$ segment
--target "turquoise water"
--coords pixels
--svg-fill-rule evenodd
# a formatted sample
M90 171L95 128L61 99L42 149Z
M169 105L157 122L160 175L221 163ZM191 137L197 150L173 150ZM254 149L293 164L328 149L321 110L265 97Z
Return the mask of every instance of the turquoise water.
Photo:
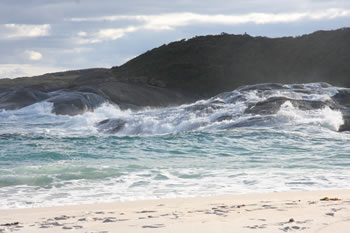
M94 112L75 117L54 115L50 112L52 106L48 103L40 103L20 110L0 112L0 208L36 207L40 206L163 198L172 197L207 196L221 194L343 188L350 188L350 133L337 133L335 129L341 120L341 115L329 109L317 110L307 112L292 108L288 104L275 115L276 119L263 125L226 129L232 122L242 120L243 115L227 122L209 123L217 112L201 113L192 112L188 117L182 109L188 109L188 105L165 109L146 109L140 112L122 111L116 106L106 104ZM96 123L104 119L119 116L133 121L127 126L132 128L116 134L109 134L98 130ZM220 112L235 114L242 109L242 103L236 103Z

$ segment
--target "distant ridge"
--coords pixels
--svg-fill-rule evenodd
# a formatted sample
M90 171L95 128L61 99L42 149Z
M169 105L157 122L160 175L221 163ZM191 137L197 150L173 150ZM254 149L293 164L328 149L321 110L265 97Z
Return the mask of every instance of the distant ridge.
M318 31L311 34L295 37L272 38L262 37L254 37L247 35L231 35L224 33L220 35L195 37L191 39L174 42L149 51L133 59L121 66L112 68L114 76L119 80L146 83L163 87L183 90L209 97L223 91L229 91L243 85L261 83L286 83L327 82L333 85L350 87L350 28L343 28L332 31Z

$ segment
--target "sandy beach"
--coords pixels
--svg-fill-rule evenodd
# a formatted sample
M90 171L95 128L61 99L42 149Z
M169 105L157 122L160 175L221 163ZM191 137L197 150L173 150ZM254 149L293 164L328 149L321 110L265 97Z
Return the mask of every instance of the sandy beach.
M266 193L262 194L231 195L208 197L182 198L112 203L51 207L47 208L18 209L0 210L0 232L87 232L91 233L124 232L131 232L135 233L142 232L184 232L188 233L195 232L221 233L232 232L315 232L319 233L332 232L342 233L349 232L350 226L350 190L324 190L322 191L296 192Z

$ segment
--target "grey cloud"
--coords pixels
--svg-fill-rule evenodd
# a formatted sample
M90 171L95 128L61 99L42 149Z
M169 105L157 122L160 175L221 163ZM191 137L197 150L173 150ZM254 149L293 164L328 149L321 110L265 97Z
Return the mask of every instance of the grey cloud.
M121 14L125 15L142 14L157 14L175 12L190 12L206 14L233 14L253 12L275 13L280 12L286 12L304 10L313 10L329 8L339 8L350 7L350 2L343 0L325 1L317 0L300 0L292 1L270 0L236 0L232 1L222 0L211 1L205 0L201 1L193 0L168 1L160 0L134 0L124 1L106 0L102 1L90 0L82 0L78 1L72 0L2 0L0 3L0 23L14 23L21 24L25 23L34 24L51 24L61 22L64 18L81 17L96 17L100 16Z

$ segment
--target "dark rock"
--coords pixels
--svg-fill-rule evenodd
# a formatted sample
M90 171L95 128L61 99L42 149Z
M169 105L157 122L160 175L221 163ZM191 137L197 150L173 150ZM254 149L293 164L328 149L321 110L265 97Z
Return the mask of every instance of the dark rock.
M171 90L167 88L140 83L119 81L114 78L110 69L88 69L47 74L40 76L11 79L0 79L0 99L8 90L30 89L40 91L43 93L50 93L61 90L66 90L82 92L93 93L104 98L104 99L116 104L122 109L129 109L138 110L146 106L157 107L162 107L173 106L192 102L200 98L198 95L180 90ZM0 109L8 109L9 101L5 100L0 101ZM33 101L24 106L26 106L39 101ZM14 104L17 104L16 98L14 98ZM22 107L20 104L16 109Z
M350 89L339 89L337 94L335 94L332 98L335 102L342 106L350 108Z
M257 115L258 114L262 115L273 114L277 113L280 109L281 105L290 100L291 99L289 99L285 97L272 97L268 99L264 101L263 101L248 105L247 110L246 108L245 113L249 114L253 114Z
M56 92L51 93L52 97L46 100L47 101L53 103L53 107L52 112L59 115L74 115L81 114L87 111L92 111L98 107L103 103L107 101L104 98L98 95L93 93L74 91L65 90L61 90Z
M350 131L350 109L346 110L343 110L342 112L344 123L344 124L340 126L339 131L340 132L346 131Z
M230 120L234 119L233 118L233 116L231 115L223 115L215 119L215 121L220 122Z
M280 109L281 105L288 101L296 108L303 110L308 110L321 109L327 106L331 108L332 109L336 109L336 105L335 103L331 101L327 101L323 102L324 101L302 100L292 99L284 97L271 97L269 99L249 105L245 112L245 113L258 115L264 115L273 114L277 113Z
M11 110L19 109L33 104L44 100L50 97L49 96L48 94L40 91L29 88L20 88L18 89L0 89L0 109Z
M103 94L98 90L90 88L82 89L80 90L85 90L85 92L76 90L60 90L46 93L41 91L29 88L20 88L10 89L2 88L0 91L0 109L9 110L14 110L22 108L40 102L45 101L53 103L53 108L52 112L56 114L67 115L74 115L81 114L87 111L92 111L103 103L107 101L104 97L100 96Z
M339 131L341 132L346 131L350 131L350 89L339 89L337 94L335 94L332 98L338 105L338 107L342 113L344 122L344 124L340 126Z
M126 121L121 119L107 119L102 121L98 123L97 122L97 127L99 131L112 134L116 133L123 129L126 123Z
M139 83L140 84L122 82L114 81L109 81L111 82L102 83L97 87L101 90L107 95L112 102L116 104L122 109L127 109L138 110L142 108L147 106L154 107L161 107L176 106L181 104L193 102L199 98L201 98L191 93L186 93L180 90L171 90L166 88L156 87Z

